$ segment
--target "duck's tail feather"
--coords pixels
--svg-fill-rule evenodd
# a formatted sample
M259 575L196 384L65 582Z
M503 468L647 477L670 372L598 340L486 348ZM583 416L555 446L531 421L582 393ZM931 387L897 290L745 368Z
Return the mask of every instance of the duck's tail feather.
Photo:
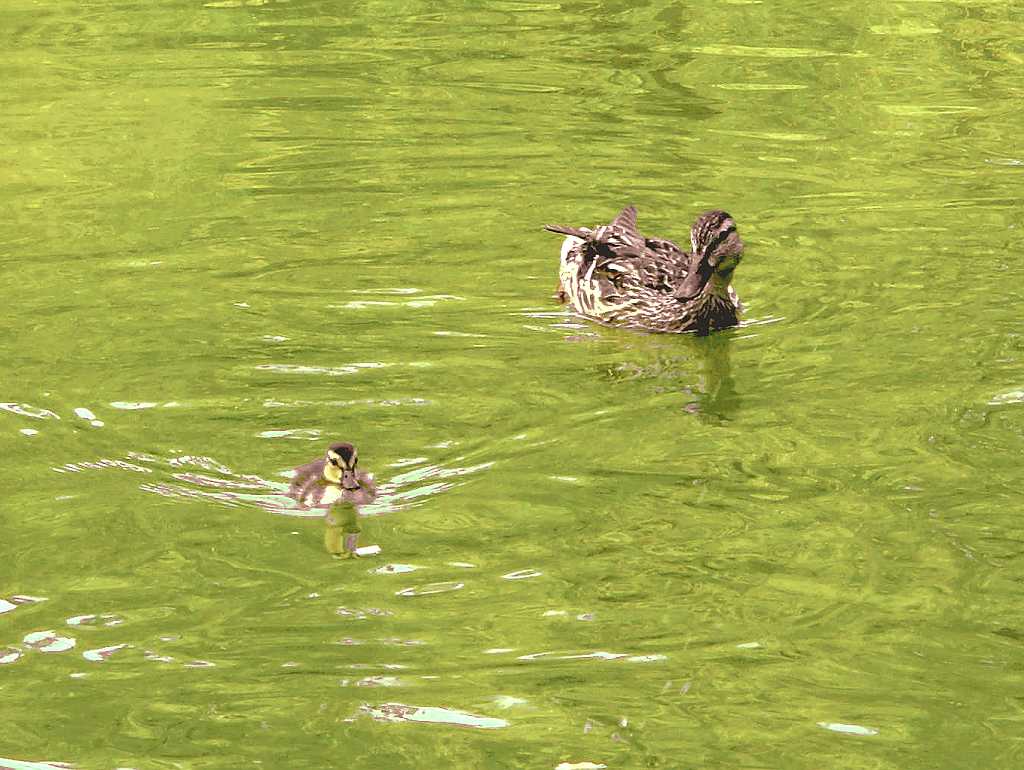
M592 235L591 231L584 229L575 228L558 225L549 225L544 226L545 230L556 233L575 237L586 240Z

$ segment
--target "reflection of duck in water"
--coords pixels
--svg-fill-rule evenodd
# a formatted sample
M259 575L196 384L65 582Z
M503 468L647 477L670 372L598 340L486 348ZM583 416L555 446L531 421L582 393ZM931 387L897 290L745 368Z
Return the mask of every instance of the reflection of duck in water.
M732 372L731 350L734 340L726 336L699 341L706 344L700 346L704 355L702 371L691 391L693 399L685 408L687 412L703 414L704 419L726 420L734 418L741 406L741 401Z
M563 243L561 254L559 297L569 301L578 313L605 323L660 332L696 332L704 336L712 330L737 325L741 304L731 284L732 275L742 256L743 244L737 233L734 220L724 211L709 211L699 216L691 229L692 253L686 253L670 240L644 237L637 231L635 206L628 206L609 224L592 229L548 225L545 229L568 236Z
M358 523L358 506L371 503L376 498L376 487L372 473L357 470L358 457L356 447L347 443L336 443L328 447L325 458L312 461L296 468L287 494L306 508L325 508L325 547L335 558L351 558L356 556L360 529Z
M672 338L638 335L620 350L624 359L609 371L614 380L628 380L644 384L657 394L680 393L685 397L683 410L701 416L702 420L720 421L733 419L742 406L742 399L737 391L731 359L732 348L736 341L727 334L698 338L689 337Z

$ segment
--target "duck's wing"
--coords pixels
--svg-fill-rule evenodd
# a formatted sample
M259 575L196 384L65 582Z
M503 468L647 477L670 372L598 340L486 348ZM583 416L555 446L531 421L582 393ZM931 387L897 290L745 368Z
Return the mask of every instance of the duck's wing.
M648 250L654 254L664 259L683 262L685 265L689 260L689 255L675 243L671 240L654 237L647 237L645 240L645 245Z
M315 506L319 501L322 491L318 482L322 476L324 467L327 462L323 459L319 459L297 467L291 479L287 495L301 504L307 506Z
M646 238L643 255L626 258L598 259L597 265L598 272L606 272L614 285L627 292L639 288L665 294L673 294L685 281L691 268L692 255L682 250L673 241L657 238Z
M669 282L674 285L681 283L687 276L692 255L682 249L673 241L666 239L654 237L645 238L645 244L648 254L662 266L664 271L669 277Z
M636 251L631 249L622 253L597 255L593 275L609 282L621 294L628 295L640 290L652 291L660 293L671 293L678 283L676 265L674 261L664 259L662 256L648 250Z
M646 249L641 255L633 257L627 260L621 259L610 262L605 268L610 272L619 274L614 282L626 291L641 289L663 293L670 293L677 284L675 262Z
M583 257L582 263L589 274L608 287L607 291L615 291L627 295L640 289L662 292L670 292L674 286L676 255L680 250L672 242L659 239L646 239L637 229L637 209L631 205L626 207L607 225L599 227L587 233L583 243L577 247Z

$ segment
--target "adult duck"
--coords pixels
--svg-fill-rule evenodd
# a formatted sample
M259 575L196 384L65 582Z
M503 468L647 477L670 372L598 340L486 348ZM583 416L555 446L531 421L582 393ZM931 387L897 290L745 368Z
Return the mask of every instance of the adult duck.
M692 252L685 252L671 240L644 236L637 230L636 207L628 206L609 225L583 229L549 224L544 229L567 236L561 248L559 298L570 303L579 314L603 323L652 331L675 333L693 331L701 335L737 324L742 306L731 284L733 273L742 258L743 245L731 215L721 210L709 211L699 216L690 231Z

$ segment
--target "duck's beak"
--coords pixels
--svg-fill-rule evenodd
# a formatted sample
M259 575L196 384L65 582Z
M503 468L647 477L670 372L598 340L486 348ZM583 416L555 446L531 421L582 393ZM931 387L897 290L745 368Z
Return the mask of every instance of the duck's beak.
M356 490L361 488L354 470L346 469L342 469L341 484L344 489L349 490Z
M710 259L706 256L693 256L687 276L674 294L675 298L686 302L696 297L707 284L714 269Z

